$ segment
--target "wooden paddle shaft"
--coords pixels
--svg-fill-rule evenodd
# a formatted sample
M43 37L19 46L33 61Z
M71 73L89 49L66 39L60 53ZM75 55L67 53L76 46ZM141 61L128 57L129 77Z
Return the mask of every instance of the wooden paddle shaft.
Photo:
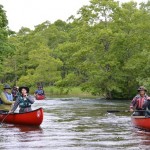
M7 117L8 117L9 113L3 118L2 122L1 120L1 125Z

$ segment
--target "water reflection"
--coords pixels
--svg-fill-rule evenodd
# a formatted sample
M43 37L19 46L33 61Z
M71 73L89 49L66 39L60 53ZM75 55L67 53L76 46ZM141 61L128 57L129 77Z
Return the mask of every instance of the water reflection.
M42 128L40 126L36 127L38 126L31 126L17 125L9 125L5 124L3 127L8 129L11 130L16 130L16 129L20 132L36 132L34 131L38 132L36 131L41 132L42 132Z

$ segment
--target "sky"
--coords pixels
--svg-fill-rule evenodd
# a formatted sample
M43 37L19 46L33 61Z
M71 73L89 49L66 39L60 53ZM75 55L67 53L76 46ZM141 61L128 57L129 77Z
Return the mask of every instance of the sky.
M3 5L4 8L3 8L6 12L7 18L9 22L8 26L9 26L10 29L17 32L22 27L27 27L31 29L34 29L34 26L38 25L48 20L49 21L52 23L57 20L60 19L64 21L65 21L72 15L76 15L78 10L84 5L88 5L90 0L0 0L0 4ZM133 1L140 2L147 2L147 0L135 0ZM129 0L119 0L117 1L124 2L131 1Z

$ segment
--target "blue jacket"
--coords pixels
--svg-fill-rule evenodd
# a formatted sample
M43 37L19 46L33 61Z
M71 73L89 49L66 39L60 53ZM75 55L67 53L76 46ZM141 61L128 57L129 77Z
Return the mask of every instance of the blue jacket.
M39 89L35 91L35 94L42 95L44 95L44 90L40 89Z

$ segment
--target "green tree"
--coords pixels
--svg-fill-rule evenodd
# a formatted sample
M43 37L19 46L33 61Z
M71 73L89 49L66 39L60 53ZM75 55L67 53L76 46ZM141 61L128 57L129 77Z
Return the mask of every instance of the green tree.
M12 53L13 55L13 50L14 50L12 45L8 42L8 35L11 34L10 29L9 31L7 24L8 26L8 22L7 17L2 5L0 5L0 69L1 73L0 78L1 82L5 82L5 78L3 78L2 69L2 67L3 69L2 64L5 58L9 57Z
M59 79L60 79L60 73L59 68L61 67L62 63L59 59L56 59L51 56L51 51L48 47L40 45L38 49L33 50L29 52L29 59L28 64L29 62L27 73L26 75L22 76L21 77L18 82L20 84L24 82L25 81L31 85L47 83L50 84L50 83L53 84Z

